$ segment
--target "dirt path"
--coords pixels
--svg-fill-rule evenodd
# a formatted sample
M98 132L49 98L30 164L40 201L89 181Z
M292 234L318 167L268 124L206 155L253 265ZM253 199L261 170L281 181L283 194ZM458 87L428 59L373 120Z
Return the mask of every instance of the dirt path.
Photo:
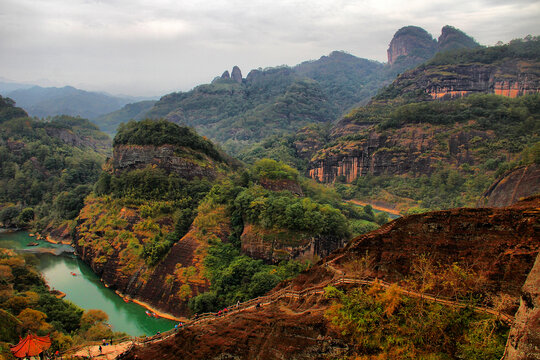
M83 348L74 353L65 355L63 356L82 357L89 357L93 359L112 360L117 358L117 356L125 352L132 346L133 342L131 341L127 341L115 345L111 345L101 346L102 348L101 353L99 347L100 345L94 345Z
M374 209L385 212L395 215L401 216L400 212L398 210L385 207L366 202L358 201L360 200L350 199L352 200L347 200L347 202L354 203L352 204L363 206L369 205Z

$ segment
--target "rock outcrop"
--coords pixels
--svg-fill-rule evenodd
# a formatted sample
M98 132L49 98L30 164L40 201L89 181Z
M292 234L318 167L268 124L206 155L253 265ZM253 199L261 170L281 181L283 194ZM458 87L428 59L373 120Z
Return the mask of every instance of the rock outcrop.
M458 129L451 135L445 134L448 130L442 127L429 125L407 125L393 132L382 132L376 131L375 126L372 124L362 130L363 139L346 142L324 150L314 156L309 164L308 173L309 177L323 183L332 183L338 180L350 183L358 177L368 174L375 175L397 175L408 174L413 176L432 173L436 164L443 159L456 165L477 163L474 152L470 150L472 138L490 139L493 135L489 132L483 131L459 131ZM447 138L442 143L438 138Z
M503 175L492 184L484 194L479 204L480 206L495 207L502 207L512 205L521 198L531 196L540 193L540 165L536 164L530 164L530 165L518 167Z
M540 254L536 260L534 267L529 274L525 283L522 289L519 308L516 314L514 323L511 329L508 340L506 356L502 360L536 360L540 359Z
M43 127L48 135L59 139L66 144L77 147L87 147L100 152L106 153L110 153L111 141L109 138L101 139L96 139L95 137L87 136L83 136L76 133L71 129L64 128L58 127Z
M447 66L443 69L436 67L424 69L417 69L407 73L398 78L397 82L405 84L415 83L411 86L406 86L405 92L413 91L413 87L422 90L433 99L449 99L477 93L491 93L506 96L513 98L527 94L532 94L540 92L540 78L538 74L540 63L528 63L516 60L509 60L503 65L478 64Z
M391 66L398 62L403 63L417 64L426 61L434 55L437 49L437 43L428 32L421 28L416 26L407 26L398 30L395 34L389 45L387 52L388 56L388 62Z
M182 149L171 145L154 146L132 145L121 145L114 147L113 156L111 160L112 170L115 174L119 174L128 171L139 169L143 169L149 166L156 166L164 170L168 173L174 173L186 179L191 180L195 178L216 178L216 170L211 166L212 162L208 159L207 165L202 165L201 161L197 161L193 156L189 156L190 152L186 149L187 153L179 154Z
M242 252L255 259L262 259L269 263L278 263L284 260L295 259L312 259L326 256L332 251L344 246L344 240L339 238L330 236L320 237L315 237L305 233L300 233L285 229L265 229L259 226L250 224L245 224L242 235L241 234Z
M242 74L240 69L238 66L234 66L232 70L231 77L231 79L239 83L242 83Z

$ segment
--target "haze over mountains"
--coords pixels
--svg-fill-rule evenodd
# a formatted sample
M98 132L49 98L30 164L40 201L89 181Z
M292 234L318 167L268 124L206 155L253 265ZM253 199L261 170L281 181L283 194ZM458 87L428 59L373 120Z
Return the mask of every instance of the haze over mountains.
M115 96L104 93L87 91L75 88L71 86L57 87L44 87L32 85L7 82L2 82L0 85L0 94L5 97L9 97L16 101L17 105L25 109L30 116L34 116L42 118L60 115L77 116L92 120L101 115L117 110L126 104L140 100L140 98Z
M251 70L244 79L240 69L235 67L230 75L228 70L210 84L201 85L188 92L181 92L164 95L146 114L138 113L137 117L165 118L171 121L192 126L203 134L225 145L227 149L233 151L239 146L259 141L266 136L296 130L310 123L329 123L346 113L353 107L364 104L383 86L387 84L399 73L429 59L437 52L480 46L473 39L459 30L449 26L444 26L438 41L423 29L415 26L408 26L397 31L389 46L387 64L356 57L345 52L335 51L317 60L307 61L292 67L285 66L274 68ZM123 114L113 113L96 120L98 125L104 122L111 126L116 122L128 122L130 112L122 110ZM261 126L263 122L265 127L263 132Z

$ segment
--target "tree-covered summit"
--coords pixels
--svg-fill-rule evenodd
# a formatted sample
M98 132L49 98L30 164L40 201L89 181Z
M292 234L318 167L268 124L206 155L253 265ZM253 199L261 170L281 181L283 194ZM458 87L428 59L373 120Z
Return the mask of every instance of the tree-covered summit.
M182 126L163 120L150 120L148 119L137 122L133 121L126 123L120 124L117 134L114 139L113 146L124 145L151 145L155 146L170 145L175 145L181 147L188 147L202 152L214 159L219 161L223 160L222 156L212 143L199 135L191 128L186 126Z

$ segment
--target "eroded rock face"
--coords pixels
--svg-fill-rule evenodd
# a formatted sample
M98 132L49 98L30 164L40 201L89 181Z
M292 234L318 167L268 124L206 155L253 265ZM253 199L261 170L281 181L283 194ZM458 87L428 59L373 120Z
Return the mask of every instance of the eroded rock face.
M435 53L437 49L437 43L428 32L421 28L416 26L409 26L398 29L390 43L387 51L389 64L394 65L398 59L413 63L420 63L432 57Z
M221 75L221 79L230 79L230 75L228 70L225 70L223 74Z
M330 236L326 236L314 237L304 233L298 233L284 229L265 229L255 225L249 224L245 225L241 236L242 252L255 259L261 259L268 263L278 263L284 260L295 259L299 258L306 259L314 259L315 256L322 257L327 256L330 252L343 246L345 240Z
M520 301L520 306L516 314L514 323L509 334L507 353L504 360L536 360L540 359L540 254L536 260L535 264L528 276L522 290Z
M350 241L346 248L334 253L334 257L345 254L339 261L344 263L367 252L373 259L375 276L390 281L399 281L411 274L413 258L423 254L428 256L436 263L449 265L453 263L467 264L482 280L484 291L492 294L504 293L518 298L522 286L540 250L540 229L538 225L540 218L540 197L536 197L507 208L464 208L433 212L400 218L375 231Z
M159 359L243 360L254 359L277 359L320 360L334 358L344 353L349 348L330 328L324 317L325 306L319 306L315 304L309 304L305 306L286 304L266 306L259 310L254 309L243 312L235 316L230 316L204 324L182 330L175 336L165 341L134 349L124 359L154 360ZM286 311L282 310L287 307Z
M377 132L371 124L372 129L366 128L362 131L365 135L363 139L351 141L333 148L324 149L324 152L313 158L308 167L308 176L320 182L331 183L340 180L350 183L358 177L368 174L377 175L399 175L404 174L419 175L432 173L437 163L443 159L460 165L465 163L472 164L477 160L470 150L470 142L474 137L487 138L493 137L491 133L483 131L457 131L442 142L436 136L442 134L447 130L436 126L427 126L407 125L391 133Z
M95 150L105 150L109 148L112 141L109 139L101 141L96 141L95 139L88 137L82 137L76 134L70 129L50 127L44 127L45 130L49 136L58 138L63 142L69 145L79 147L87 147L91 148Z
M224 209L215 211L219 219L212 228L207 228L204 237L196 225L192 225L187 234L177 241L163 258L154 266L148 265L142 257L130 250L134 246L132 241L127 241L115 236L115 232L130 233L144 245L150 241L146 231L140 229L145 220L135 208L124 207L117 214L115 209L102 203L100 199L89 198L77 220L77 226L73 242L75 248L80 257L102 280L108 286L122 294L147 303L163 311L179 316L185 316L189 314L187 303L190 298L208 290L210 285L203 268L203 263L208 247L207 237L215 237L227 242L230 232L230 222L224 215ZM170 233L174 225L173 218L165 217L159 220L158 224L163 233ZM103 223L112 220L123 224L121 228L93 228L92 224ZM116 240L103 240L106 234Z
M519 199L540 193L540 165L536 164L531 164L526 166L521 166L505 174L500 178L496 180L484 194L482 199L479 203L480 206L495 207L502 207L511 205L517 202Z
M206 166L200 165L196 161L184 156L177 155L179 149L173 145L153 146L127 145L123 145L114 147L112 162L113 172L117 174L133 170L146 168L148 166L156 166L163 169L168 173L174 173L189 180L196 178L215 178L216 174L214 170L210 165Z
M528 62L516 59L511 59L502 64L475 64L453 65L444 66L444 69L435 67L418 68L403 74L395 81L395 85L405 92L420 90L424 91L431 99L449 99L477 93L490 93L514 98L521 95L538 93L540 89L539 62Z

